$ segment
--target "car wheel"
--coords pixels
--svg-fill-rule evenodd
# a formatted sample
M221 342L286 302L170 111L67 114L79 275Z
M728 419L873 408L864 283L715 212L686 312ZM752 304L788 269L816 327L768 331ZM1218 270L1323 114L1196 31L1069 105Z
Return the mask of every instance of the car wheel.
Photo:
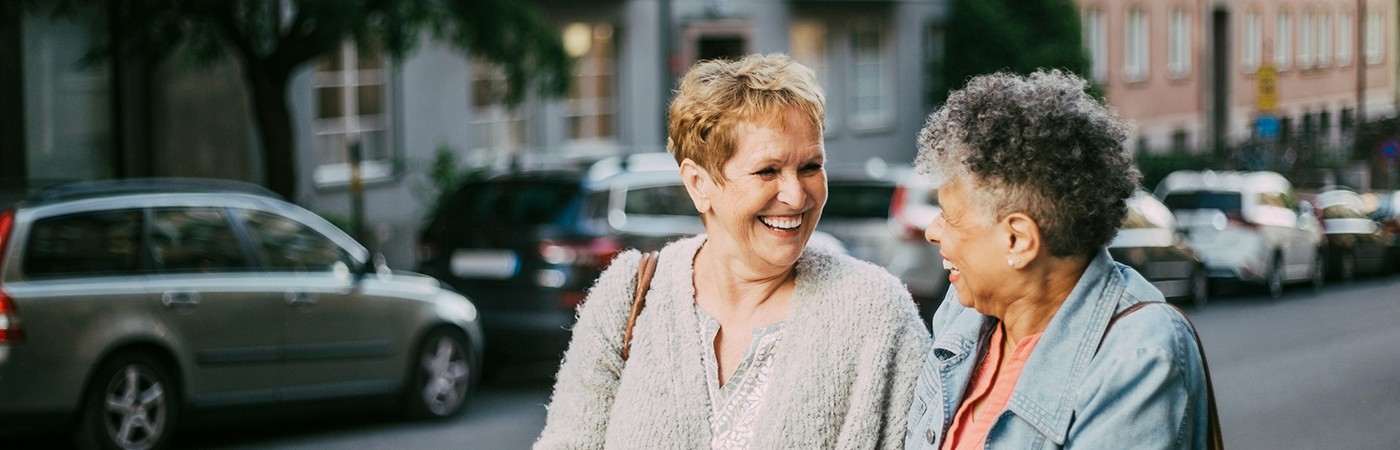
M458 330L438 329L428 334L422 342L413 364L411 383L407 395L409 416L427 418L443 418L457 415L466 404L467 395L477 380L478 368L464 337Z
M1311 268L1310 277L1310 285L1314 293L1320 293L1325 284L1326 272L1326 259L1320 250L1315 257Z
M78 447L84 449L150 450L163 447L172 433L178 416L179 394L170 372L163 363L146 353L125 353L112 358L97 371L89 384L81 410L76 438Z
M1269 273L1267 275L1265 286L1268 296L1273 299L1277 299L1282 296L1284 289L1284 284L1281 257L1275 254Z
M1196 308L1204 308L1209 299L1209 280L1204 269L1198 268L1193 273L1191 281L1191 293L1192 305Z

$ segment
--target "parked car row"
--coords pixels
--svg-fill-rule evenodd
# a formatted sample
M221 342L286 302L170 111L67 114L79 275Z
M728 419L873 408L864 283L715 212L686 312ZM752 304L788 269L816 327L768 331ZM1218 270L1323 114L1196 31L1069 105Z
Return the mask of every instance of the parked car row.
M80 448L150 449L162 446L191 410L365 397L388 398L412 416L448 417L461 411L480 370L483 341L476 306L469 300L423 275L390 271L355 240L320 217L254 185L204 180L128 180L72 184L47 189L0 207L0 434L70 430Z

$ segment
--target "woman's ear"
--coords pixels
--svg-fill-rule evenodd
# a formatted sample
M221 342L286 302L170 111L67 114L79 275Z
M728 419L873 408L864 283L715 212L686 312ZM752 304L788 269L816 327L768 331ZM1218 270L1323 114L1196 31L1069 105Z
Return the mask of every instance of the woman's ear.
M702 217L709 213L711 208L710 193L715 185L714 180L706 170L687 157L680 165L680 172L682 181L697 210Z
M1023 268L1040 255L1042 248L1042 236L1037 223L1028 216L1022 213L1013 213L1003 219L1002 224L1007 234L1008 251L1007 256L1008 265L1013 268Z

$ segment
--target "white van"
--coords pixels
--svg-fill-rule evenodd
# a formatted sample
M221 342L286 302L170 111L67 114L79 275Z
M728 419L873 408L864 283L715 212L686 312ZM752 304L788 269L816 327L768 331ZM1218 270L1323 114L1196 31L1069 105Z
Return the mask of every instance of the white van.
M1173 212L1178 226L1188 237L1188 242L1205 264L1212 280L1244 282L1263 286L1271 297L1280 297L1285 283L1307 281L1319 289L1324 277L1323 234L1311 204L1299 200L1289 181L1277 173L1268 171L1246 172L1178 171L1170 174L1160 182L1154 193Z

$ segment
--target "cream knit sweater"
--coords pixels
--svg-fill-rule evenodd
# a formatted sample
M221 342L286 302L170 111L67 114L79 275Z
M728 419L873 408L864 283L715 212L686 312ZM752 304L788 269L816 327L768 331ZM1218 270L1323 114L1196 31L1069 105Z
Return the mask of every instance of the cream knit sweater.
M769 391L755 427L752 449L900 449L913 388L930 340L907 291L897 279L877 266L810 245L796 263L797 278L792 307L778 348ZM639 253L631 250L617 257L587 295L557 379L545 427L534 449L705 449L710 444L709 403L704 376L709 378L701 363L702 341L693 311L692 259L706 238L699 236L676 241L663 248L644 311L635 327L630 359L624 362L618 355L635 285Z

